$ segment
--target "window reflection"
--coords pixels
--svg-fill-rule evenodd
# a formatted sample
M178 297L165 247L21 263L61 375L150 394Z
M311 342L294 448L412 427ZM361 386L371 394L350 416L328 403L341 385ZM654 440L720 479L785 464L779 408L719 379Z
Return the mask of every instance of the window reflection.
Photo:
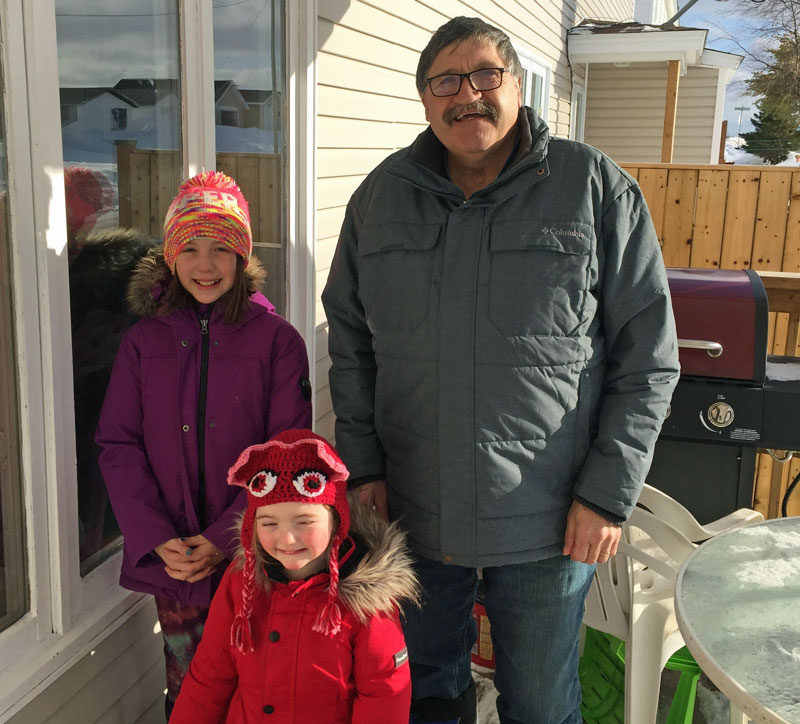
M160 243L163 217L181 177L181 143L178 14L178 0L56 0L61 122L66 204L72 333L81 575L86 574L120 546L119 532L97 464L98 449L94 442L95 427L121 334L135 321L128 312L124 298L129 274L139 257L152 245Z
M16 362L12 311L14 307L12 300L10 238L8 219L8 175L6 149L4 94L0 84L0 631L8 627L28 610L29 600L26 564L26 538L22 497L22 480L19 462L18 413Z
M240 0L234 3L216 2L213 9L215 102L217 168L234 177L249 201L255 253L268 271L265 292L280 313L285 313L284 196L283 142L284 56L283 46L284 4L281 0Z

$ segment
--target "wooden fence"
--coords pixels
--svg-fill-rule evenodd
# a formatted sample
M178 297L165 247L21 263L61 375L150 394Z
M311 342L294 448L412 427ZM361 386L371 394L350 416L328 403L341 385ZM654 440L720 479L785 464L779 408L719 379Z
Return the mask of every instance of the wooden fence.
M637 179L651 211L667 266L757 270L764 281L770 306L769 349L770 354L799 356L800 349L800 169L790 167L696 166L669 164L623 164L624 168ZM800 459L784 464L775 463L769 455L759 454L753 506L771 518L780 515L780 502L790 480L800 472ZM788 513L800 515L800 497L800 492L790 500ZM800 421L786 420L787 424L800 425Z

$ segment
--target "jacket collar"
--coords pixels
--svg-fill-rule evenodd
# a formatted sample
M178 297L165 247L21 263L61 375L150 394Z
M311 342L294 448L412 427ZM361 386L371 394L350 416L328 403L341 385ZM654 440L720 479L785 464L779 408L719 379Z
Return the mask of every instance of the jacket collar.
M496 180L473 195L469 202L476 204L495 204L514 194L523 186L527 186L549 174L546 160L550 137L549 129L542 119L530 108L523 106L519 111L517 123L517 143L505 166ZM451 182L446 172L446 149L429 126L408 148L394 157L386 167L387 173L403 179L429 192L463 201L464 197L460 189Z

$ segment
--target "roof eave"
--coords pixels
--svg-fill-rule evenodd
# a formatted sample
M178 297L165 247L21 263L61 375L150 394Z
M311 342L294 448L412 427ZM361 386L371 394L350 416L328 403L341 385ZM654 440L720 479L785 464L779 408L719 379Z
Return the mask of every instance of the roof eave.
M701 64L708 30L700 29L687 29L680 32L651 30L642 32L605 32L601 33L581 32L571 32L569 36L569 59L571 63L581 64L590 63L633 63L678 60L681 65L681 74L685 74L687 67Z

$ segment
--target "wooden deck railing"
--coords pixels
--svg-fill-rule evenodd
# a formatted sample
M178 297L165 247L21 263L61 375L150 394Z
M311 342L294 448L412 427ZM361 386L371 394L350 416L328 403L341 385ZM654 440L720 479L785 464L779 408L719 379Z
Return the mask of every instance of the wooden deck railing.
M759 272L767 290L770 312L768 349L770 354L800 356L800 169L791 167L731 166L694 166L671 164L623 164L624 168L637 179L650 209L667 266L700 268L753 269ZM769 517L776 517L788 482L800 472L800 459L781 465L764 453L758 456L753 506ZM800 492L790 502L788 513L800 515L800 496Z

